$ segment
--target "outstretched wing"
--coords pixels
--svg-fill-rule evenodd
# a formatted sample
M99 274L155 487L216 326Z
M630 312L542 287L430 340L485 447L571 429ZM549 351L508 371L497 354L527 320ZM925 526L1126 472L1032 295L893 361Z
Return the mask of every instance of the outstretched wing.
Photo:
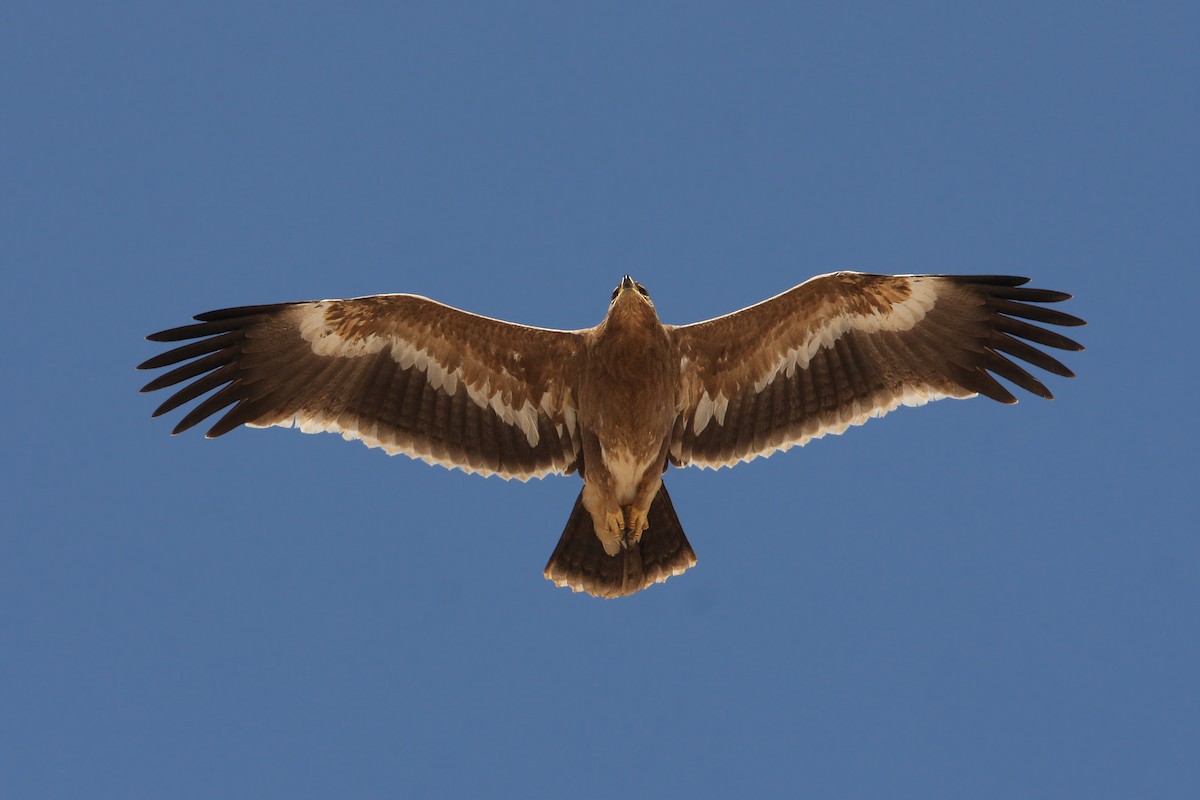
M1028 279L1003 276L893 276L840 272L815 278L773 298L721 318L669 329L682 369L682 400L670 451L676 465L726 466L789 448L882 415L901 405L917 406L939 398L964 398L980 394L1009 404L1017 401L989 372L1044 398L1053 397L1046 387L1009 357L1069 378L1074 374L1060 362L1025 341L1063 350L1083 350L1082 346L1064 336L1022 320L1068 326L1085 324L1081 319L1037 304L1069 299L1064 293L1020 287Z
M153 413L156 417L216 389L184 416L172 433L178 433L217 413L226 411L206 434L217 437L240 425L298 427L304 432L331 431L381 449L472 472L521 479L574 470L580 442L570 381L564 371L571 369L580 337L577 333L522 326L472 314L417 296L399 294L224 309L195 316L197 323L152 334L148 339L160 342L193 341L149 359L138 367L147 370L187 362L149 382L143 392L184 384Z

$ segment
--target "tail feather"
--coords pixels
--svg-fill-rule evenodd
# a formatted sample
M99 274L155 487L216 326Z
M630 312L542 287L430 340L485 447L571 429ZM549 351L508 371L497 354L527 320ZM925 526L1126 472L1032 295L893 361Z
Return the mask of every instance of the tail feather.
M576 502L563 533L544 571L545 577L559 586L605 598L626 596L685 571L696 564L696 556L687 540L664 485L659 490L651 506L647 519L649 526L642 534L640 542L609 556L594 531L592 518L582 503L582 492Z

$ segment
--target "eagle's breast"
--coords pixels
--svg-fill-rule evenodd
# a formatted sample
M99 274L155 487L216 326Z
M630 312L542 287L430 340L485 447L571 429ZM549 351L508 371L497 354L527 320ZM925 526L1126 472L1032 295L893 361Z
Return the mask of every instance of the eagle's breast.
M678 365L672 355L668 335L651 308L646 306L647 314L610 315L585 348L578 397L580 423L594 435L619 502L629 502L637 483L648 470L661 470L665 445L673 428L679 380Z

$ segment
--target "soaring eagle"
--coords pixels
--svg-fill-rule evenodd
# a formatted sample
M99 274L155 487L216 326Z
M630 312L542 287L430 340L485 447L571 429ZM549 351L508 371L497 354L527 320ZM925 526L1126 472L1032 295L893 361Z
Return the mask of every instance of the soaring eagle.
M298 427L305 432L326 431L445 467L521 480L578 471L584 486L543 574L557 585L603 597L625 596L687 570L697 562L661 479L668 465L719 468L791 448L903 406L980 394L1006 404L1017 400L992 374L1040 397L1053 397L1046 387L1014 360L1071 378L1070 369L1030 343L1066 350L1083 350L1081 344L1033 323L1074 327L1084 320L1041 305L1070 298L1061 292L1024 288L1027 278L1000 276L886 275L839 272L813 278L782 294L726 316L684 326L662 325L645 287L628 276L623 277L599 326L568 332L520 325L468 313L420 296L400 294L240 307L198 314L195 323L151 334L151 342L188 342L143 362L138 368L155 369L186 362L146 384L143 392L184 384L153 412L161 415L216 389L176 424L176 434L224 410L206 436L217 437L240 425Z

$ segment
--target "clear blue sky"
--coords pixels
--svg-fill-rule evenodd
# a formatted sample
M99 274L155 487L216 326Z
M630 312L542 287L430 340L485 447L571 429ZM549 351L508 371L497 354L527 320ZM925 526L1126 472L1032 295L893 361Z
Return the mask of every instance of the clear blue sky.
M1200 797L1200 664L1195 412L1200 14L1195 3L814 4L686 3L208 3L11 3L0 14L0 203L6 302L0 610L0 795L13 798L644 797ZM1048 379L1058 400L940 402L728 472L672 471L667 482L700 562L689 574L624 601L598 601L553 587L540 576L579 488L573 476L522 485L452 473L324 436L241 429L218 441L170 436L133 366L158 350L141 337L221 306L408 290L501 318L568 329L598 322L615 283L627 271L651 289L665 322L688 322L728 312L831 271L1020 273L1077 297L1063 309L1087 318L1074 380Z

